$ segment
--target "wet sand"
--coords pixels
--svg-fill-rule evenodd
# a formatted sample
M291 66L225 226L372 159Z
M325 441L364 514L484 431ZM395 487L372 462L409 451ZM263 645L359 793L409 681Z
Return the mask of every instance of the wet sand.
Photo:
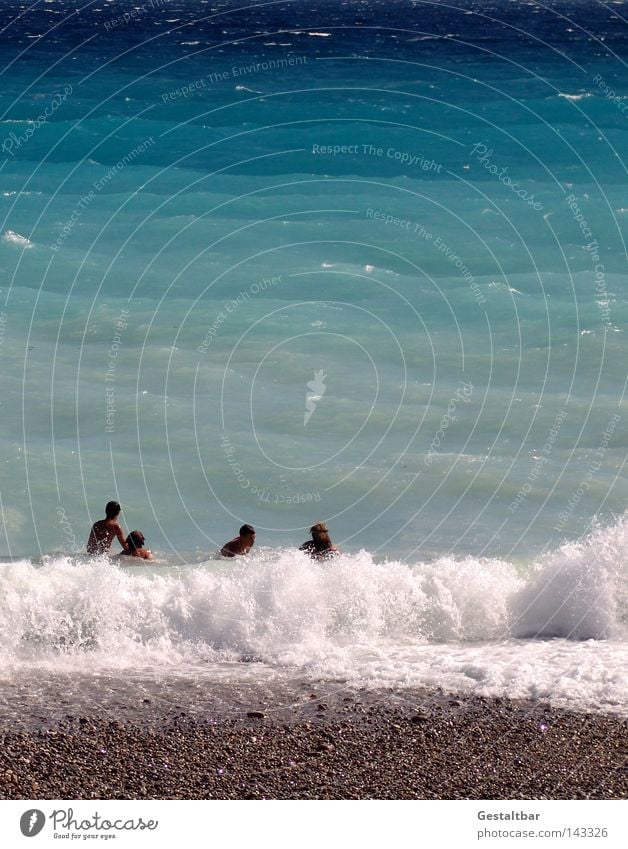
M86 681L71 697L58 680L40 688L35 699L27 683L4 693L0 708L0 794L1 798L300 799L543 799L625 798L628 792L627 721L622 716L581 714L550 708L547 704L456 696L413 690L355 690L339 682L284 681L212 684L177 680L152 682Z

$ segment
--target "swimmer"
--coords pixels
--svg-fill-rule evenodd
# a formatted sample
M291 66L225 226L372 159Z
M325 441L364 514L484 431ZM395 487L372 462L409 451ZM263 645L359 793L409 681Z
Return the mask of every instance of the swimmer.
M313 539L307 541L300 546L299 550L306 552L314 559L327 559L332 557L339 553L339 550L331 541L327 527L325 523L320 522L314 525L309 529Z
M106 517L93 524L87 544L87 553L90 555L98 555L108 553L115 536L124 548L126 543L123 532L117 520L121 510L120 503L113 501L109 501L106 505L105 509Z
M221 550L221 555L227 557L233 557L237 555L247 555L254 544L256 533L254 528L249 524L245 524L240 529L239 536L226 543Z

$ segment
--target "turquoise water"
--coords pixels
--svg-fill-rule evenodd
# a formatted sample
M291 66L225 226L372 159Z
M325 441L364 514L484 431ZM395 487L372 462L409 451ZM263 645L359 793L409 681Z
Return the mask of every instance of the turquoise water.
M324 518L343 549L414 562L453 554L526 561L584 533L595 523L613 527L626 506L626 174L628 26L624 4L560 3L277 3L240 10L233 3L94 4L88 8L57 0L19 14L10 2L0 40L3 85L0 96L0 364L2 383L0 556L82 551L91 524L111 497L123 503L123 526L142 529L151 547L167 559L184 560L215 549L245 521L256 525L260 545L287 546L304 541L309 525Z

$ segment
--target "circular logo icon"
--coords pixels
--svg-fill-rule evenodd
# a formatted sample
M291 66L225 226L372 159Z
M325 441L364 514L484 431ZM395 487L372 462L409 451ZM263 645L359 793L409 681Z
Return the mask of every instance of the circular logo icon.
M27 837L33 837L40 833L44 826L46 817L42 811L37 809L31 809L22 814L20 821L20 828L23 835Z

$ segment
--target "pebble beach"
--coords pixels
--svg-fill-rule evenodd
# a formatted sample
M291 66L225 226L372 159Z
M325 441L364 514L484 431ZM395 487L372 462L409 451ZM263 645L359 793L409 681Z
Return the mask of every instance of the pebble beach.
M25 704L22 726L3 729L0 756L0 794L2 798L137 799L624 799L628 791L627 726L624 717L567 712L543 704L503 699L468 698L418 690L382 691L348 689L338 684L303 682L270 686L220 687L201 698L190 689L176 689L164 682L151 688L118 690L103 697L99 708L84 695L83 704L65 705L60 688L54 710L42 713L42 705Z

